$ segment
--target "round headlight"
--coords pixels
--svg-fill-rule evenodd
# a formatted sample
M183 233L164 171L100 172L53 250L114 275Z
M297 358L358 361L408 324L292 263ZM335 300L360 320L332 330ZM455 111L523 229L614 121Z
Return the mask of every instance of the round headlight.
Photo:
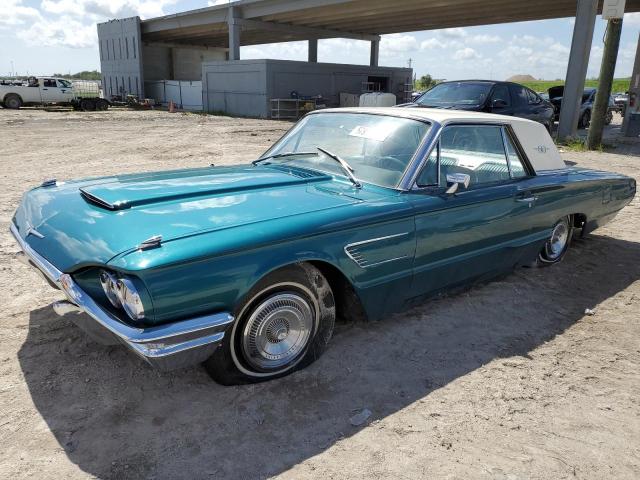
M105 293L105 294L112 305L117 308L121 308L122 306L118 295L117 288L117 278L111 273L105 270L100 270L100 282Z
M117 285L117 293L121 304L128 316L134 320L139 320L144 318L144 308L139 294L134 284L130 279L123 277L118 280Z

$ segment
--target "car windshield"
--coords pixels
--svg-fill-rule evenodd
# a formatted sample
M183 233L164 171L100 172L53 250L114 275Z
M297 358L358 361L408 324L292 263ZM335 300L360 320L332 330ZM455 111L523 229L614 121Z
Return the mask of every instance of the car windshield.
M344 167L326 154L323 150L347 162L356 180L391 188L397 185L423 139L430 128L430 124L415 120L390 116L359 113L332 113L310 114L302 120L268 151L263 156L265 162L284 163L344 176L346 176Z
M442 83L437 85L417 99L416 103L427 106L458 105L480 105L485 102L490 92L492 85L488 83L480 82L451 82L449 83Z

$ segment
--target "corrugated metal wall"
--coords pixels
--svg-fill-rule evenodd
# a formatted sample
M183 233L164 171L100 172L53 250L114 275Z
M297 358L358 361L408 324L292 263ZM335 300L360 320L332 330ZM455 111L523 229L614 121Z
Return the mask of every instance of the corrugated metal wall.
M131 17L98 24L99 51L101 63L102 82L105 98L111 98L116 95L124 96L131 94L141 98L144 96L144 81L142 67L140 24L140 17Z

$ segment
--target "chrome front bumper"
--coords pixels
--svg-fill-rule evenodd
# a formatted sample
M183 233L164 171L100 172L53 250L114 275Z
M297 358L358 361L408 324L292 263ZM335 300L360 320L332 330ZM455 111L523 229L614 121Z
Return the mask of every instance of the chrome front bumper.
M83 315L74 315L73 322L102 344L123 344L154 367L166 371L201 363L211 355L222 341L226 329L235 319L229 314L224 312L146 328L136 328L125 324L101 307L87 294L79 286L71 276L60 271L28 245L20 235L15 226L11 224L11 231L22 250L20 259L37 269L51 285L63 291L69 300L53 304L54 312L60 315L71 313L86 313L90 319Z

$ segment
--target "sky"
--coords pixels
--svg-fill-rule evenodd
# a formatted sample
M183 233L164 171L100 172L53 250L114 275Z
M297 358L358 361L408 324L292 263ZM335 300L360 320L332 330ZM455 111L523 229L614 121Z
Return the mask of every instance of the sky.
M380 65L406 67L410 62L417 76L428 74L437 79L487 78L500 80L516 74L528 74L539 79L564 79L571 41L573 18L550 20L383 35L380 48ZM36 74L69 73L100 68L97 44L96 23L109 19L138 15L143 19L208 6L224 0L0 0L0 74ZM369 64L369 42L343 39L319 40L318 61L323 62ZM640 14L626 14L616 69L616 77L630 77L640 28ZM271 58L307 60L307 42L291 42L278 44L241 47L241 58ZM598 77L606 22L597 17L588 73L589 78Z

